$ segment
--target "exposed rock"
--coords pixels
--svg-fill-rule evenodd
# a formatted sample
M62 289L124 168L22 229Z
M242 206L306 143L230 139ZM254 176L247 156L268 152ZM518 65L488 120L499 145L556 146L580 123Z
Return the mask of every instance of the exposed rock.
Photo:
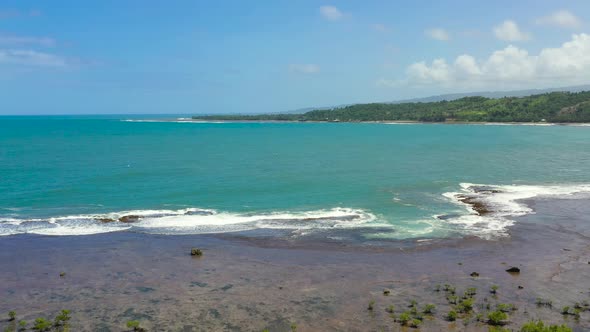
M473 210L475 210L478 215L484 215L492 213L493 211L487 207L484 203L478 200L478 198L470 196L462 195L458 195L457 198L462 202L471 206Z
M110 218L97 218L96 220L100 222L105 223L115 222L117 220Z
M185 215L203 215L201 216L213 215L214 213L210 211L202 210L198 210L194 211L190 210L186 212L185 211Z
M197 248L191 248L190 254L192 255L190 256L199 256L199 257L203 255L203 254L202 250L201 250Z
M519 284L518 289L524 289L524 288L521 284L520 286Z
M472 277L478 277L481 275L477 272L473 272L469 275Z
M520 268L516 267L510 267L510 268L506 270L506 272L513 273L520 273Z
M127 216L123 216L118 219L120 222L127 223L131 223L139 221L141 218L141 216L135 215L125 215Z

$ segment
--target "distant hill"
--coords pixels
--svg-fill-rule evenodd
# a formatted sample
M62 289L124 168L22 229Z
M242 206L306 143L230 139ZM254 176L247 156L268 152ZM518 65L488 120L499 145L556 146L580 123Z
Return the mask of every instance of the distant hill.
M568 92L575 92L590 91L590 85L581 85L577 86L573 86L556 88L538 89L503 91L485 91L465 93L446 94L421 98L417 98L401 100L390 102L398 104L401 103L424 102L433 102L445 100L450 101L466 97L470 97L477 96L496 99L506 97L523 97L527 96L561 91Z
M456 121L466 122L590 122L590 91L576 92L569 92L557 91L521 97L504 96L500 98L492 98L481 96L469 96L451 100L446 99L428 102L420 101L409 102L357 104L328 109L318 109L298 114L293 114L229 115L195 116L194 119L211 120L231 120L254 121L268 120L285 121L313 121L346 122L397 121L450 122Z

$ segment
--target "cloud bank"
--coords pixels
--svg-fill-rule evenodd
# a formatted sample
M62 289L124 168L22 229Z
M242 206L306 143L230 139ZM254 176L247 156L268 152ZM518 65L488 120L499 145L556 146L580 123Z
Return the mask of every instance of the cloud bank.
M542 49L538 54L530 54L527 50L511 45L503 49L495 51L485 59L477 59L473 56L466 54L458 56L452 63L444 59L436 59L429 63L423 61L411 64L406 71L406 79L402 81L394 81L382 79L377 82L380 86L394 86L407 85L414 86L435 85L452 88L494 87L499 85L515 87L524 86L538 86L546 84L558 85L586 83L590 75L590 34L573 34L571 39L559 47Z

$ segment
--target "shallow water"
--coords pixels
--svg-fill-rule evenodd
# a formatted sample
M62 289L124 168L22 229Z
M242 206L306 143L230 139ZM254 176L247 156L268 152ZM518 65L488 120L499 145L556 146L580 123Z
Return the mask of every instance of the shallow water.
M294 237L332 229L338 232L350 228L374 228L380 230L364 232L365 238L433 238L473 234L487 238L506 234L514 216L529 213L527 208L514 200L542 195L565 196L590 189L590 128L567 126L417 125L301 123L229 123L129 122L125 116L88 117L1 117L0 123L0 235L27 233L54 235L79 235L123 231L165 234L194 234L259 230L284 230ZM470 184L488 185L503 193L479 196L498 213L481 216L474 215L470 207L457 200L457 194L475 194ZM123 223L115 220L126 215L139 216L136 223ZM106 223L96 219L116 219Z

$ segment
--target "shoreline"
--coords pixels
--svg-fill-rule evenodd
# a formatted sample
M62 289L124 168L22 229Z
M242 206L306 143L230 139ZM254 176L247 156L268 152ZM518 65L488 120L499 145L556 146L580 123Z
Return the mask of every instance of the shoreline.
M193 119L183 118L169 119L163 118L161 119L123 119L120 121L131 122L162 122L185 123L344 123L367 124L433 124L456 125L511 125L534 126L568 126L581 127L590 126L590 122L480 122L458 121L445 121L437 122L415 121L407 121L403 120L397 121L304 121L282 120L230 120L226 119L222 120L218 119Z
M532 319L542 319L548 323L566 323L577 332L590 328L587 312L578 321L560 314L560 307L589 299L590 275L590 226L583 221L590 210L585 199L539 199L527 201L536 213L518 218L508 237L492 240L469 238L421 243L410 248L391 244L387 249L353 245L344 248L321 243L309 247L309 243L292 244L215 235L154 235L127 233L56 237L33 235L22 235L0 238L0 293L4 300L0 305L0 311L14 310L29 321L38 316L49 316L62 309L72 309L72 325L79 331L120 331L128 319L137 319L149 330L194 331L261 331L267 328L273 331L290 331L290 324L297 323L297 331L352 331L365 330L406 331L384 311L392 303L398 316L413 299L421 305L432 302L438 308L432 317L423 321L420 331L487 331L488 326L472 319L449 322L443 318L451 307L441 293L434 291L435 285L450 283L460 292L470 287L477 287L476 303L512 303L519 308L510 314L508 328L515 328ZM553 309L535 305L535 298L552 299ZM195 258L188 254L191 247L203 248L203 257ZM505 271L510 265L521 268L520 275L511 275ZM493 285L499 285L498 296L492 296L487 290ZM375 300L375 310L367 311L367 304ZM392 293L384 296L384 288ZM476 271L479 277L470 277Z

